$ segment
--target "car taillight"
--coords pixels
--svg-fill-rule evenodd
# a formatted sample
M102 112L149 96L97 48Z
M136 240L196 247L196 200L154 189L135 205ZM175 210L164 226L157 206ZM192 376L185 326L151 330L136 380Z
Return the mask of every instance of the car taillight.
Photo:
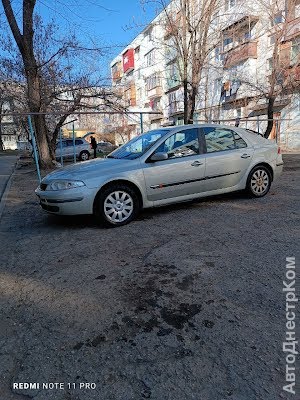
M278 149L277 153L280 154L281 154L281 149L278 145Z

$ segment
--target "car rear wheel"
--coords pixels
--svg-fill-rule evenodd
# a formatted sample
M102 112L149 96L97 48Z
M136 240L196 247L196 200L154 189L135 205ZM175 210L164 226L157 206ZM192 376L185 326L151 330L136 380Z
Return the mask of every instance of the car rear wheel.
M85 161L89 160L90 155L88 151L82 151L79 156L80 161Z
M130 222L135 218L138 213L140 208L138 196L134 190L128 186L124 185L111 185L98 195L98 199L96 199L96 203L95 212L97 218L106 225L113 226L121 226L126 224Z
M257 166L250 172L247 183L247 190L249 194L253 197L262 197L266 195L269 191L271 184L271 175L269 171L266 167L262 166Z

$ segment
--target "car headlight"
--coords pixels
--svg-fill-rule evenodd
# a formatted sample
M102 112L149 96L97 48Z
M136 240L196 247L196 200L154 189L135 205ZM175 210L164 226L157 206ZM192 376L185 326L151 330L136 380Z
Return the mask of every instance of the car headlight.
M47 190L57 191L58 190L66 190L80 187L85 186L84 182L80 181L76 181L58 180L52 182L47 185Z

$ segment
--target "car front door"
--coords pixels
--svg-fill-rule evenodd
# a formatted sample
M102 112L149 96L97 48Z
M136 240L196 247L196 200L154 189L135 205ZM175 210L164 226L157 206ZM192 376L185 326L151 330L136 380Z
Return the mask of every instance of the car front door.
M248 146L246 142L233 130L227 128L217 127L206 127L201 129L205 137L206 157L205 184L205 190L208 191L232 187L238 184L245 174L251 162L253 155L253 148Z
M189 195L199 193L203 190L203 184L205 169L205 155L199 149L199 128L192 128L190 129L181 131L174 134L169 137L156 149L152 155L159 152L163 152L168 154L168 159L165 160L152 162L148 159L144 166L143 170L146 184L147 196L150 201L157 201L170 199Z

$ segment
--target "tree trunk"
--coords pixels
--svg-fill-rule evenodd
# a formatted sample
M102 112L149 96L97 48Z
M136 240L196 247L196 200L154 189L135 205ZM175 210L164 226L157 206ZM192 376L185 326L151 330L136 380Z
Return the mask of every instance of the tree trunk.
M45 115L39 114L41 115L32 115L32 121L33 125L39 154L40 166L43 168L49 168L53 167L52 158L50 151L48 140L48 131L47 129ZM35 113L40 112L41 108L40 81L40 77L37 72L37 68L30 68L26 65L25 69L27 81L28 91L28 100L29 110Z
M193 124L194 122L193 117L194 119L195 107L197 92L198 92L197 87L193 87L191 91L191 93L189 97L189 100L188 105L189 103L188 112L188 118L187 123L189 124Z
M36 0L23 0L23 33L21 34L10 0L2 0L2 2L7 19L23 60L24 68L27 82L28 102L30 112L37 113L41 111L41 76L39 72L39 68L34 53L34 43L33 14L36 2ZM39 153L40 164L42 168L49 168L53 166L49 146L47 129L45 115L34 115L32 119Z
M272 130L274 122L274 109L275 97L270 97L268 100L268 107L267 112L268 122L266 130L263 137L268 138Z
M188 124L189 114L189 107L188 90L188 83L186 77L183 82L184 100L184 124Z

